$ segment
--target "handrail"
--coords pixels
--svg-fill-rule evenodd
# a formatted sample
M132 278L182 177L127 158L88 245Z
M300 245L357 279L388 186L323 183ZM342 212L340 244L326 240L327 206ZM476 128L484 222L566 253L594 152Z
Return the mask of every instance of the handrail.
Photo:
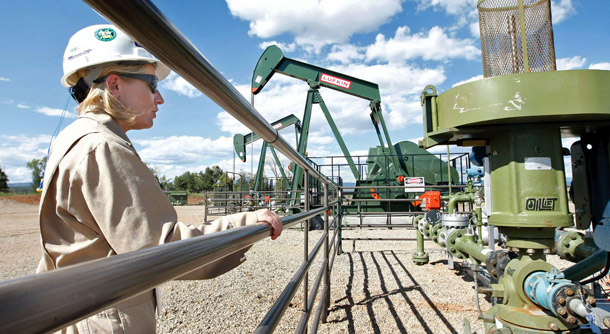
M146 292L158 285L181 276L266 238L269 234L269 227L261 225L251 225L165 244L158 246L75 265L35 275L31 275L0 283L0 333L35 333L55 331L130 297ZM328 208L323 207L311 211L284 217L282 221L285 228L295 225L303 220L311 218Z
M238 120L286 156L325 183L334 184L329 179L311 166L304 157L291 147L288 143L256 110L205 57L163 14L152 2L144 0L83 0L90 6L112 23L129 35L152 54Z

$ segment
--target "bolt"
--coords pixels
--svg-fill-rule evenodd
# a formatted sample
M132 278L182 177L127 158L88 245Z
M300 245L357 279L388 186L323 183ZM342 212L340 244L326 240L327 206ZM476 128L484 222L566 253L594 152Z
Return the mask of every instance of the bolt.
M450 247L450 249L449 249L451 253L454 253L455 252L455 248L454 247Z
M576 324L577 323L577 319L573 316L569 316L567 320L568 322L572 324Z
M558 299L559 304L564 305L566 301L564 297L562 296L561 295Z
M531 255L535 254L535 250L533 249L528 249L526 250L527 254Z
M558 331L560 328L556 323L552 322L549 323L549 328L554 331Z
M576 240L577 238L577 236L573 234L571 234L570 237L572 240Z
M569 242L566 242L562 245L566 248L569 248L570 244Z
M566 290L565 290L567 295L569 296L573 296L574 294L574 290L573 290L570 288L566 288Z
M557 310L559 315L564 316L568 313L567 312L565 308L560 308Z
M593 305L597 302L596 301L594 297L592 296L588 296L586 300L588 304Z
M494 258L491 262L491 265L494 266L497 264L497 260L495 259Z

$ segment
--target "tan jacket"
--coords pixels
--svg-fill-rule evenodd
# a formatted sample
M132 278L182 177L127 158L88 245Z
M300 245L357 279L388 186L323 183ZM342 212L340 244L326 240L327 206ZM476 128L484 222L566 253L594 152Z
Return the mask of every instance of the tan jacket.
M245 213L224 217L209 224L196 227L177 222L177 213L161 189L155 177L141 160L125 133L110 115L87 113L68 126L54 141L46 168L40 210L40 227L43 254L37 272L42 272L74 264L150 247L169 242L249 224L256 224L256 213ZM155 302L152 292L134 298L67 328L64 333L154 333L155 323L154 309ZM234 268L242 262L245 249L190 274L182 279L197 279L212 278Z

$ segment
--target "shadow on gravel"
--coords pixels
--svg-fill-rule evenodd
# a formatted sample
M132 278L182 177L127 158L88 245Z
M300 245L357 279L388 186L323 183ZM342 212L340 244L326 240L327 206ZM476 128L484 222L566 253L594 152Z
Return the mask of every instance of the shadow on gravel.
M331 308L329 312L345 311L345 317L330 321L332 323L339 323L347 321L348 333L356 333L354 318L354 306L365 306L370 321L372 333L382 333L378 325L373 307L373 303L379 299L383 299L396 324L397 333L407 333L407 330L390 297L394 295L400 294L409 306L411 312L417 319L426 333L433 333L413 302L406 294L410 291L418 291L430 307L447 328L448 332L456 334L458 333L455 329L434 304L405 266L394 251L377 251L375 252L363 252L345 253L349 260L350 274L346 288L345 297L334 301L335 306ZM352 292L354 284L354 257L360 260L362 266L364 299L355 302ZM398 289L388 290L383 272L381 266L387 266L391 273L392 279L397 283ZM371 261L375 267L374 271L379 279L379 288L369 286L369 268ZM406 286L401 282L398 271L402 271L408 276L411 282L407 282ZM379 294L373 295L370 290L382 290ZM348 303L343 305L336 305L344 301ZM393 265L389 260L396 261Z

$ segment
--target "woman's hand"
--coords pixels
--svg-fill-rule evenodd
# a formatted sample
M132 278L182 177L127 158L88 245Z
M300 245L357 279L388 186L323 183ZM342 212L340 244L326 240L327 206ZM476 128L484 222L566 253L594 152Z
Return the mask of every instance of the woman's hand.
M283 229L283 224L281 218L275 213L267 209L256 210L257 218L258 222L256 223L259 225L268 225L271 229L271 234L270 234L272 241L279 237Z

